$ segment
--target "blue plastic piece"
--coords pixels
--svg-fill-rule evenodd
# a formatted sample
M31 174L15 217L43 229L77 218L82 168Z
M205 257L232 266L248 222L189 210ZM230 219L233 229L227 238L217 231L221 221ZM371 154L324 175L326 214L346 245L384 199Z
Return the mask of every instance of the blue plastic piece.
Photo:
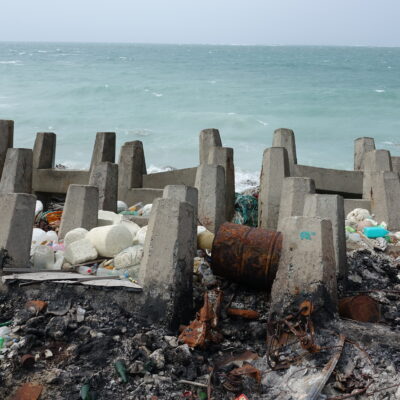
M373 227L366 227L363 229L363 233L369 238L375 238L387 236L386 235L390 232L380 226L375 226Z

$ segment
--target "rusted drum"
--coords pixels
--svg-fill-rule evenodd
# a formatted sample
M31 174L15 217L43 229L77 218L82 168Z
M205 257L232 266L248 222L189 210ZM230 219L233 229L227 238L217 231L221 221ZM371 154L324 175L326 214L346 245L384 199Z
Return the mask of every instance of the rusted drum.
M381 317L379 304L375 300L368 296L364 295L358 295L358 296L342 298L339 302L339 314L342 318L346 318L362 322L379 322Z
M250 227L231 223L224 223L219 229L214 239L212 249L212 269L214 274L245 285L269 291L275 278L281 253L282 243L282 234L276 231Z

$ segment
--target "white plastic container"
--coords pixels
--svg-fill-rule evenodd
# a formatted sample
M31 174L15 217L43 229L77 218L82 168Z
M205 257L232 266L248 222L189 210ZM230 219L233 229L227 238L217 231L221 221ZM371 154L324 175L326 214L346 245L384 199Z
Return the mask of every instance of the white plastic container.
M39 245L34 249L33 256L33 265L35 269L54 269L54 265L55 261L54 253L52 248L48 246L44 245Z
M77 270L78 273L85 275L92 275L96 274L96 267L88 266L79 266Z

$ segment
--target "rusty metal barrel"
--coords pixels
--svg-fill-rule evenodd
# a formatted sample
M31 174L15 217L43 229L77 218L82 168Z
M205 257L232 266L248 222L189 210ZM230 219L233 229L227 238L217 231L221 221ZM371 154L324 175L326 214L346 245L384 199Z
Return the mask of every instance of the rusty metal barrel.
M247 226L230 223L224 223L220 227L214 238L212 249L211 262L211 267L214 274L223 277L238 283L244 284L252 287L269 291L275 278L280 258L282 246L282 234L276 231L259 228L252 228Z

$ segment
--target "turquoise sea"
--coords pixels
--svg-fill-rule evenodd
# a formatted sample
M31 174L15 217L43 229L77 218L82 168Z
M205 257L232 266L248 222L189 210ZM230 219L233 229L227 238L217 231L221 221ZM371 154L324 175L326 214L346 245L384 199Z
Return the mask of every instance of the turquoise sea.
M353 139L362 136L374 136L378 147L388 149L395 155L400 155L400 48L336 47L295 47L113 44L47 43L0 43L0 119L15 119L15 147L31 147L37 131L52 131L58 133L57 162L76 168L84 168L89 164L95 133L99 131L116 131L119 145L126 141L140 140L144 142L147 164L153 168L195 166L198 161L198 132L204 128L219 128L225 146L234 147L239 180L258 176L263 150L271 145L273 130L280 127L292 128L296 134L299 163L318 166L351 169L353 164Z

